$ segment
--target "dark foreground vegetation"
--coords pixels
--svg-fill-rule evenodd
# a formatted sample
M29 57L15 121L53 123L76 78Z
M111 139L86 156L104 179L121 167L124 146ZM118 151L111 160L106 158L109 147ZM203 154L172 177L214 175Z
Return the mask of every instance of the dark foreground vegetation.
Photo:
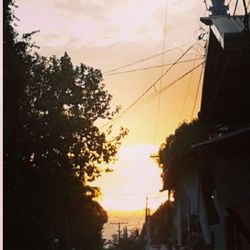
M114 160L122 138L128 132L123 129L115 137L111 136L110 131L101 132L96 125L97 119L111 119L118 110L112 111L110 107L111 96L105 89L100 71L82 64L74 67L66 52L60 59L54 56L47 58L40 55L36 52L37 48L31 40L34 33L19 35L14 28L18 21L14 15L14 0L4 0L3 5L3 109L3 122L4 150L3 154L4 196L3 212L4 218L3 229L4 249L12 250L23 249L41 250L48 249L102 249L103 241L101 232L103 225L107 220L107 214L101 206L92 199L99 195L99 189L90 185L92 181L101 175L102 171L109 171L109 169L100 169L100 163L108 163Z

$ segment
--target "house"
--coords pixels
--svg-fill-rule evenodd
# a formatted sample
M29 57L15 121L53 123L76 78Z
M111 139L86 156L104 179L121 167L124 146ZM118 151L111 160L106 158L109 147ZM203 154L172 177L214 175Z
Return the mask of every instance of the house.
M206 51L206 57L201 104L201 108L198 116L200 121L204 124L209 138L193 145L185 152L179 155L172 160L163 176L165 180L164 188L175 193L175 208L174 221L172 226L174 238L179 249L205 249L246 250L250 249L250 97L250 20L249 13L239 16L233 16L229 15L223 1L213 1L211 9L212 15L208 17L202 17L201 21L209 26L209 36Z

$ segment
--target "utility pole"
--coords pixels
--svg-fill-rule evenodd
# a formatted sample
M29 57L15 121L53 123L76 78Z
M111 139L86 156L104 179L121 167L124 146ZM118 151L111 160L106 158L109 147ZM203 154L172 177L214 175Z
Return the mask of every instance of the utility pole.
M148 208L148 196L146 196L146 202L145 215L145 221L147 222L150 218L150 208Z
M129 238L128 237L128 230L126 225L124 231L125 239Z
M111 224L118 225L118 246L120 244L121 234L121 225L124 224L129 224L126 222L118 222L116 223L109 223Z
M151 237L150 236L150 209L148 207L148 196L146 196L146 202L145 213L145 217L146 233L146 250L149 250L150 248Z

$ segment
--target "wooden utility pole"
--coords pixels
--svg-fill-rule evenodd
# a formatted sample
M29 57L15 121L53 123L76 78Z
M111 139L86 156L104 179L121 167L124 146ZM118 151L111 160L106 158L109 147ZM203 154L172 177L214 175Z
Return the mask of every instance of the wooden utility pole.
M129 238L128 237L128 230L126 225L124 231L125 239Z
M150 209L148 207L148 195L146 198L145 216L145 220L146 230L146 249L149 250L150 248L151 239L150 234Z
M118 246L120 244L121 232L121 225L124 224L129 224L126 222L118 222L116 223L109 223L111 224L118 225Z

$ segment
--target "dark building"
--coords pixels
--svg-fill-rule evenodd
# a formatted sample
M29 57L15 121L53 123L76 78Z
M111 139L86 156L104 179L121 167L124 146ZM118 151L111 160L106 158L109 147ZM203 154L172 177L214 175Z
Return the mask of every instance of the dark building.
M183 249L250 250L250 31L250 18L249 13L239 16L233 16L229 15L223 1L212 1L213 5L210 9L212 15L208 17L202 17L201 21L209 26L209 36L206 51L206 56L201 105L200 111L198 115L200 121L205 125L207 133L209 139L192 145L187 152L173 159L168 169L165 188L175 192L175 214L173 224L173 238L177 243L178 247Z

